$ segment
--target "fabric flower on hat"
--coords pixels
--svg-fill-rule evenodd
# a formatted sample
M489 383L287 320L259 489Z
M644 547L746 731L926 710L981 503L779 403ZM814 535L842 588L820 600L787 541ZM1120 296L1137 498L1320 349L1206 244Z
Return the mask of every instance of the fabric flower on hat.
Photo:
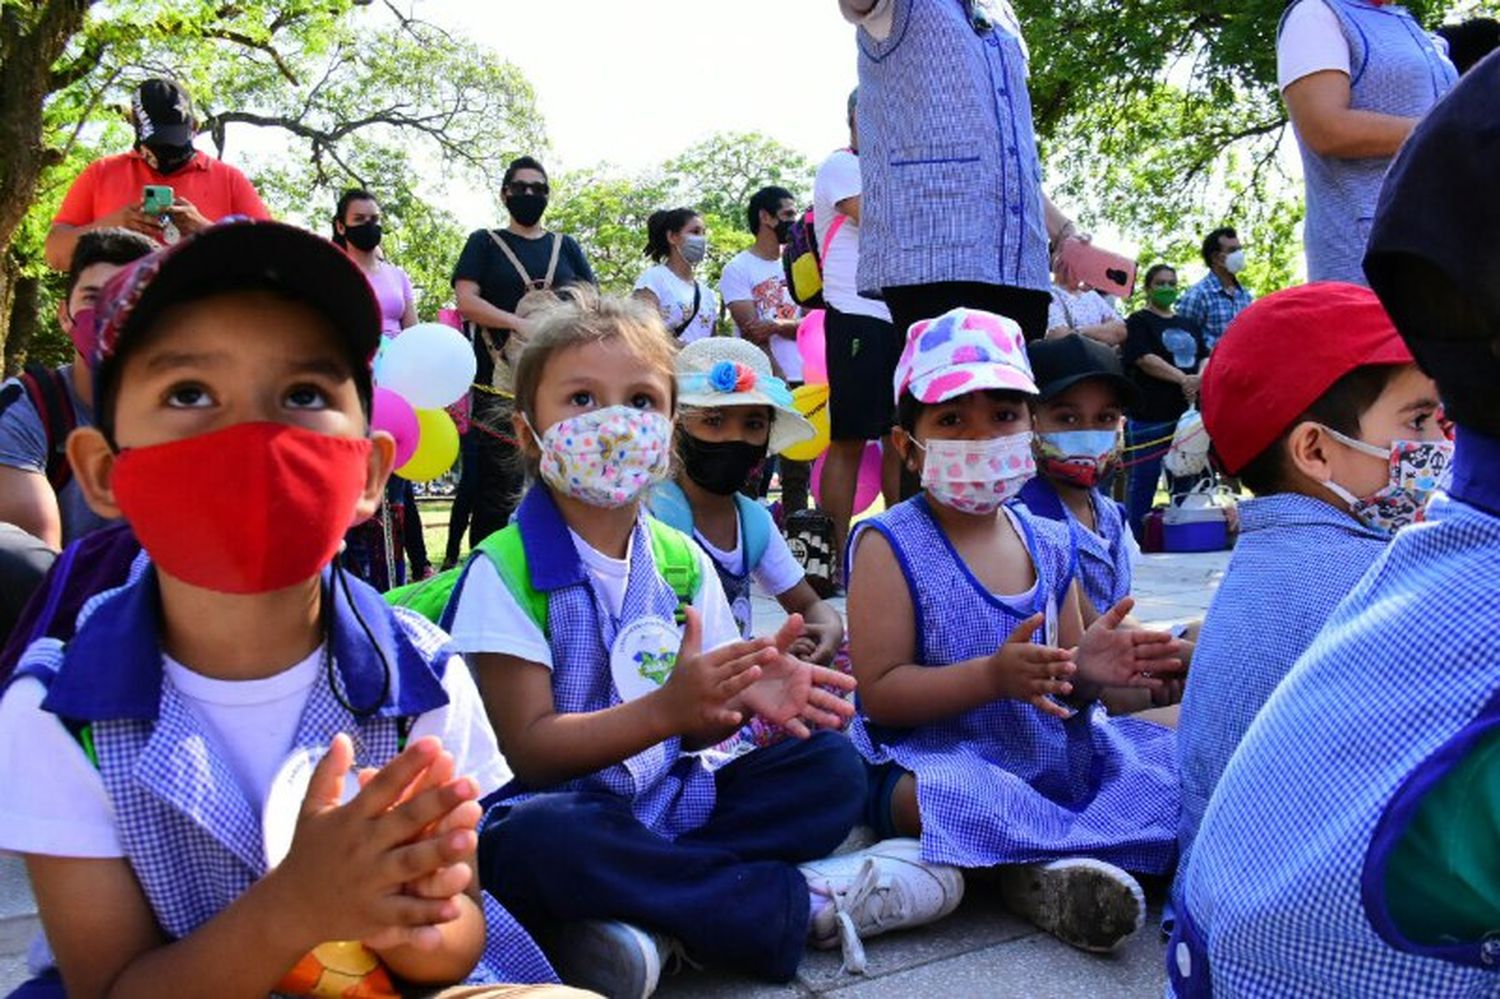
M710 387L717 391L726 393L734 391L739 377L739 373L735 364L729 361L723 361L714 365L707 374Z

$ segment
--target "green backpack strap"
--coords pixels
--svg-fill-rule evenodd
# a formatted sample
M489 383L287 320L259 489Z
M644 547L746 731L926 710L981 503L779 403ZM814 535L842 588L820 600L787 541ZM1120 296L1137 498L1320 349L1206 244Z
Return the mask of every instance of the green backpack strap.
M546 637L551 637L548 625L548 594L535 589L532 584L519 525L513 524L485 538L475 551L488 557L506 586L519 605Z
M684 533L652 517L647 517L647 524L654 562L659 573L672 589L679 601L675 616L678 625L685 624L685 608L692 603L698 594L701 582L701 570L695 542Z

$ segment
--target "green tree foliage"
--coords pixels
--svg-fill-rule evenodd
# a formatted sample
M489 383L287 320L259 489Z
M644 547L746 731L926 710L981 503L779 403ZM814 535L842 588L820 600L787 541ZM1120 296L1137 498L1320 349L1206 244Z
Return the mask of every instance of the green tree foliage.
M15 365L38 314L49 318L58 281L41 266L40 244L65 190L87 161L130 147L124 108L134 84L151 74L176 77L192 91L202 127L222 157L250 130L275 130L282 138L273 159L250 172L275 216L325 229L340 190L359 185L375 192L391 225L388 253L411 272L427 315L448 296L448 272L464 237L453 216L434 204L453 177L494 188L502 165L519 151L541 148L544 138L531 87L518 70L490 51L410 16L389 0L376 7L370 0L242 0L229 4L198 0L5 0L0 14L0 94L13 78L34 83L25 108L0 100L0 141L0 168L0 254L13 281L0 280L0 339L12 314L5 291L29 280L34 299L16 319L22 333L6 344L7 367ZM58 330L43 324L35 356L65 351ZM28 205L11 224L7 209Z
M554 185L561 195L548 217L548 226L576 237L584 247L604 291L627 293L650 262L643 256L647 219L654 210L691 206L703 216L709 232L710 252L699 273L715 286L726 262L754 241L746 226L746 206L751 195L761 187L772 184L787 187L800 200L810 202L813 167L801 154L760 133L719 133L691 147L656 170L633 176L620 175L605 165L567 175Z
M1251 250L1247 284L1264 290L1293 282L1301 249L1296 227L1302 216L1302 185L1287 169L1296 158L1296 144L1276 84L1275 36L1286 0L1243 0L1239 3L1207 4L1190 0L1082 0L1062 5L1036 0L1014 0L1032 53L1031 92L1052 195L1090 221L1105 220L1143 241L1143 259L1193 264L1202 234L1222 224L1235 224ZM1427 27L1500 8L1494 1L1408 0L1407 6Z

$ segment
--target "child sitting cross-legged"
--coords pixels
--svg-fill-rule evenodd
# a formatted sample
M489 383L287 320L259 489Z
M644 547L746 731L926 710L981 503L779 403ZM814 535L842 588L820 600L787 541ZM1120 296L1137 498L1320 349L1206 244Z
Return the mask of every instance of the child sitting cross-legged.
M1137 929L1145 916L1142 890L1127 870L1162 875L1173 865L1178 797L1172 730L1134 717L1110 718L1096 699L1108 687L1156 687L1181 669L1179 644L1167 634L1121 627L1132 602L1127 598L1096 617L1081 607L1068 528L1007 503L1034 472L1029 399L1037 395L1022 336L1015 322L989 313L960 309L913 326L895 375L899 422L892 439L909 471L921 475L922 493L863 525L855 536L849 601L853 659L862 708L850 732L872 768L869 820L881 833L920 837L924 860L967 868L1003 866L999 882L1007 903L1070 945L1106 951Z
M509 778L469 673L440 632L342 573L333 560L346 529L375 511L393 461L392 438L370 431L370 360L380 339L379 311L363 274L336 247L304 231L272 223L232 223L215 227L134 263L107 284L91 323L97 424L69 437L68 458L91 507L104 518L124 518L144 549L125 585L86 604L70 642L41 638L28 649L0 703L0 848L24 855L56 966L22 994L92 996L351 994L389 998L466 983L556 981L531 937L475 883L478 798Z
M934 919L957 904L961 883L953 870L923 864L906 843L819 861L843 841L860 814L864 793L863 766L846 738L808 725L840 726L853 710L841 696L854 680L788 654L804 630L797 614L773 638L742 639L710 560L687 536L644 514L643 499L668 474L677 395L671 342L655 310L638 302L581 295L544 314L520 358L515 379L515 434L538 481L523 498L516 521L470 558L445 612L458 645L470 654L487 708L517 779L489 800L480 840L481 880L541 940L566 980L614 996L647 996L657 985L664 950L679 945L693 960L723 963L776 981L792 978L808 943L857 951L858 937ZM756 715L804 737L736 756L713 749Z

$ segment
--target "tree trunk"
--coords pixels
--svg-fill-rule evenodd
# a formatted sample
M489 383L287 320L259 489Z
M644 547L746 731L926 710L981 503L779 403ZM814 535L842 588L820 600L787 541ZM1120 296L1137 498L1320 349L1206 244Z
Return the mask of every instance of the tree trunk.
M3 350L4 366L3 372L6 377L14 376L26 361L29 349L34 342L39 325L39 303L40 279L34 275L16 273L14 263L8 261L7 269L14 277L6 282L9 290L8 319L8 328Z
M43 140L43 108L48 97L56 88L54 66L65 52L70 39L81 29L90 0L30 0L17 4L7 1L0 8L0 258L7 258L6 269L11 267L8 253L16 232L32 202L41 172L58 158L58 151L47 148ZM0 277L0 345L5 342L18 277L11 269ZM5 353L8 362L12 354L8 348Z

